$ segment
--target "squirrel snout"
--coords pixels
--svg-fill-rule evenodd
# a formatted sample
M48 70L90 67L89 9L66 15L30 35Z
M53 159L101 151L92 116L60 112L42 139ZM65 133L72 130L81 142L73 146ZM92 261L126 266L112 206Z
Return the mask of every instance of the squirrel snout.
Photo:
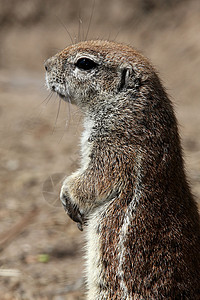
M50 57L52 58L47 59L44 64L44 65L46 72L51 72L54 66L55 67L57 63L57 61L54 57Z
M49 59L45 61L44 65L46 72L49 72L51 69L51 59Z

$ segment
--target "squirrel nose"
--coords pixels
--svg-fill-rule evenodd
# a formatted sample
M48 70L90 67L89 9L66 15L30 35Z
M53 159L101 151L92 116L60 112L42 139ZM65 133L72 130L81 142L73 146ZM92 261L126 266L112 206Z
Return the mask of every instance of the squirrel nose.
M50 72L52 68L52 60L51 59L47 59L44 64L44 65L46 72Z

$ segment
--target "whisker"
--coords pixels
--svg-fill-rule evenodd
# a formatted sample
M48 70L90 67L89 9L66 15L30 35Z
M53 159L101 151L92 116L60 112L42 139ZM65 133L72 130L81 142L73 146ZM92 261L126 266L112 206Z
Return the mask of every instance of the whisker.
M33 110L39 110L38 109L40 108L40 113L39 113L40 115L43 109L43 105L47 106L46 105L48 104L52 97L54 93L52 90L45 99L40 103L34 106ZM30 117L33 113L33 111L32 112L30 115Z
M73 39L69 31L64 23L62 22L58 16L56 16L56 17L59 22L63 27L66 31L70 39L72 44L74 43Z
M46 83L42 83L42 85L41 83L39 89L41 90L45 90L46 92Z
M91 24L91 23L93 16L95 5L95 0L93 0L92 9L90 16L90 17L87 29L86 34L84 40L86 41L88 37L89 32Z
M59 97L58 108L55 121L54 124L53 131L52 129L52 134L54 134L56 127L58 119L59 113L60 113L61 103L62 99L60 98Z
M51 99L53 95L53 91L51 91L48 95L40 104L40 105L44 105L43 104L47 105ZM46 102L46 103L45 104L45 102Z
M68 101L67 106L68 110L67 121L66 122L65 127L66 129L69 125L71 121L71 102L69 98Z
M64 130L63 133L61 137L58 142L58 144L60 144L64 136L65 132Z
M70 93L67 93L67 87L65 84L65 95L68 95L68 102L67 100L68 108L68 118L66 122L66 126L64 127L66 127L70 124L71 118L71 103L70 96L68 94Z
M112 33L110 28L107 38L107 40L110 41L111 39Z
M120 26L117 32L117 35L116 33L114 40L113 38L113 42L115 42L122 28L120 27L122 26Z
M83 22L81 16L81 9L82 11L81 6L81 1L79 0L79 4L78 2L79 6L78 11L78 41L79 43L82 39L81 34L81 25L83 28Z
M50 96L46 103L46 105L49 103L52 98L52 97L54 94L54 92L52 91Z
M62 143L61 142L65 134L66 130L69 125L71 121L71 103L70 98L66 104L66 102L64 102L66 106L67 103L68 112L67 120L66 118L65 120L65 124L64 128L63 133L58 143Z
M83 39L81 36L81 29L82 27L83 35L84 38L84 31L83 22L81 18L79 18L78 34L78 42L82 41Z

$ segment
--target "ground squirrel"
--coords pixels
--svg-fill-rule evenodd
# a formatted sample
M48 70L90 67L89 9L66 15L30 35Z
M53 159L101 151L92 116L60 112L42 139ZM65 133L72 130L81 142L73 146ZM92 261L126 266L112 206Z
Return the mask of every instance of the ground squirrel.
M45 62L47 88L56 92L65 100L77 105L82 110L84 117L84 130L81 142L82 161L80 169L65 179L61 192L61 200L68 214L78 225L79 229L86 228L87 244L87 283L89 300L118 299L200 299L200 222L197 208L186 179L177 125L172 105L161 83L155 70L146 58L129 46L107 41L86 41L70 46Z

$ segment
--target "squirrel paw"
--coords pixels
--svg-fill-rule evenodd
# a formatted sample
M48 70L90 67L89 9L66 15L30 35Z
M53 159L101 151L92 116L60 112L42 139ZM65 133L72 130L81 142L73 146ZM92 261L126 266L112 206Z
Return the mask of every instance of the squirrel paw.
M84 216L83 215L80 211L76 204L72 203L72 202L69 195L68 195L67 191L63 191L63 189L61 190L60 199L63 205L65 210L69 216L73 221L77 223L77 226L80 231L83 231L84 220Z

